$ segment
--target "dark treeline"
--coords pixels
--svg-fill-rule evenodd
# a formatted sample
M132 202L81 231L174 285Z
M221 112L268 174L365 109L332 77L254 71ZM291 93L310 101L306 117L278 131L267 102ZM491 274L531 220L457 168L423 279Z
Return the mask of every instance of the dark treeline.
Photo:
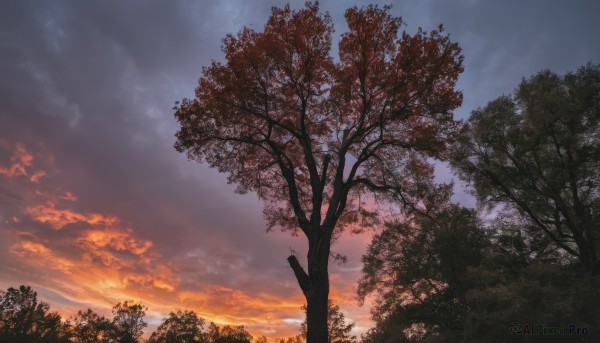
M38 301L36 292L30 286L21 286L17 288L10 288L5 292L0 292L0 342L7 343L125 343L131 343L142 342L142 336L147 324L144 319L147 308L142 305L126 301L115 305L112 310L112 318L106 318L96 313L91 308L84 311L79 311L75 316L63 321L60 315L55 312L51 312L48 304ZM192 311L178 311L170 313L152 334L146 342L151 343L172 343L177 342L194 343L252 343L252 336L241 326L234 327L230 326L220 327L213 323L206 325L206 321L198 316Z
M192 311L176 311L169 314L147 340L141 339L147 324L144 319L147 308L141 304L127 301L115 305L112 310L112 318L106 318L88 308L65 320L56 312L51 312L48 304L37 300L37 294L31 287L22 285L18 288L10 288L5 292L0 292L0 343L135 343L139 342L156 343L304 343L306 335L306 321L301 325L299 334L293 337L273 339L269 341L265 335L255 338L242 326L219 326L212 322L208 323ZM345 317L337 305L330 301L328 321L330 343L357 343L356 337L350 334L355 323L346 323Z

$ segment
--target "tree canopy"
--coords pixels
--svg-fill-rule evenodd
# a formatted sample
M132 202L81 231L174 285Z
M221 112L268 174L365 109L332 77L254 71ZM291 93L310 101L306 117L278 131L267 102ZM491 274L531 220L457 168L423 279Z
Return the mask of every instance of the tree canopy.
M0 290L0 341L5 342L46 342L50 343L57 342L67 342L70 336L65 325L61 321L60 316L56 313L49 311L49 305L43 302L37 301L37 294L31 287L22 285L18 289L10 287L6 292Z
M527 218L565 252L576 257L587 270L597 274L600 270L599 258L600 240L600 65L589 64L572 73L561 76L549 71L543 71L529 78L523 80L513 95L500 97L484 107L473 112L469 122L469 128L457 147L452 162L462 179L471 182L474 188L474 193L480 201L489 205L505 205Z
M340 41L340 62L334 63L330 55L332 26L330 16L318 14L318 5L308 3L304 9L292 11L288 5L284 9L275 8L262 33L246 28L237 35L228 35L223 42L226 64L216 62L203 69L195 99L184 99L176 108L175 115L181 125L175 147L193 159L203 161L229 175L229 181L236 184L239 192L255 191L266 203L265 214L270 228L279 227L294 231L300 229L310 236L311 230L342 229L343 225L336 225L341 214L358 208L359 203L347 201L362 190L399 191L408 187L416 172L430 173L426 157L445 158L446 148L461 125L453 120L451 111L460 105L463 95L454 88L458 73L462 72L460 48L443 34L443 28L428 33L420 30L415 34L399 33L401 19L389 15L389 7L350 8L346 13L349 30Z
M528 323L558 327L569 324L589 333L600 327L597 260L599 225L599 204L600 139L598 123L600 116L600 65L589 65L561 77L547 70L523 80L513 95L500 97L472 113L468 127L453 151L452 164L463 179L470 182L483 210L494 209L496 218L484 226L474 211L449 203L449 196L440 196L428 206L388 225L375 236L364 257L363 276L359 283L359 298L375 293L376 299L372 312L376 325L363 338L363 342L441 342L450 341L473 342L506 342L508 329L522 333ZM519 337L528 342L564 342L565 336L536 336L530 331L531 337ZM589 341L582 333L572 341Z
M84 312L80 310L70 323L73 327L73 340L77 343L108 343L112 330L112 324L110 320L97 314L93 310L88 308L88 310Z
M420 339L424 335L444 334L445 338L451 341L460 341L453 333L462 329L463 321L468 308L465 299L467 286L463 277L470 266L478 266L482 258L483 252L489 243L484 232L480 227L474 211L447 204L424 215L417 214L399 222L391 223L374 237L363 258L363 275L359 281L358 294L361 300L372 293L376 295L372 313L377 326L370 333L367 342L394 342L411 337Z
M144 328L147 327L147 323L143 319L147 308L141 304L128 301L116 304L112 310L113 315L112 326L112 331L111 335L113 339L120 343L135 343L142 336Z
M273 8L262 33L246 27L236 35L229 34L223 41L224 62L215 62L203 68L194 99L186 99L175 105L175 115L180 125L175 148L192 159L203 162L227 174L229 182L236 184L238 193L253 191L265 202L264 213L268 227L303 233L309 241L308 271L304 270L293 255L287 259L307 300L308 343L324 342L327 338L328 262L331 242L348 226L359 231L362 226L373 226L377 211L366 204L366 196L377 196L377 203L400 200L405 206L414 206L420 199L419 180L431 178L433 170L427 158L446 159L448 146L462 126L453 120L452 111L462 103L462 93L455 89L457 77L463 71L461 49L443 33L443 26L428 33L420 29L414 35L400 31L402 20L389 14L390 7L373 5L349 8L345 13L348 30L340 37L338 62L330 55L333 27L330 16L319 12L318 3L307 3L303 9Z
M175 312L171 312L152 334L148 341L150 343L203 343L207 342L204 337L203 328L205 323L204 319L197 316L195 312L191 311L179 311Z
M528 224L503 218L485 229L477 219L475 211L452 205L441 211L402 223L392 223L375 237L364 257L363 275L359 283L359 296L376 295L372 312L375 325L362 338L364 343L425 342L507 342L509 327L515 323L521 327L526 324L535 323L548 326L573 325L591 332L600 327L600 317L597 310L600 294L589 278L577 272L577 268L539 230L533 235ZM521 337L528 342L565 342L565 336L541 336ZM572 336L573 341L586 337Z

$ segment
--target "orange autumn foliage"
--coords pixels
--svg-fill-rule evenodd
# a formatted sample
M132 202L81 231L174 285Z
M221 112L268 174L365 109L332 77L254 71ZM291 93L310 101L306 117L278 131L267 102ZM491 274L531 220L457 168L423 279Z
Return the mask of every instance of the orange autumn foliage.
M307 3L303 9L275 8L261 33L246 27L236 35L228 35L223 41L224 62L214 62L203 70L194 99L185 99L173 109L182 129L177 134L176 149L227 174L229 182L236 184L238 193L253 191L265 202L264 214L270 230L276 227L296 233L301 231L309 240L308 273L291 257L290 263L308 302L308 341L318 341L311 334L311 313L317 313L320 336L324 328L329 287L327 270L331 241L347 227L360 231L360 227L375 225L378 212L365 202L366 197L375 196L378 201L399 201L412 208L428 194L423 184L430 182L433 171L427 158L445 159L448 145L463 126L453 119L452 110L461 105L462 95L455 87L458 75L463 71L461 49L443 33L443 26L428 33L420 29L414 35L399 31L403 20L390 14L390 7L371 6L347 9L345 17L349 27L339 41L339 61L330 55L333 27L330 15L319 13L318 3Z

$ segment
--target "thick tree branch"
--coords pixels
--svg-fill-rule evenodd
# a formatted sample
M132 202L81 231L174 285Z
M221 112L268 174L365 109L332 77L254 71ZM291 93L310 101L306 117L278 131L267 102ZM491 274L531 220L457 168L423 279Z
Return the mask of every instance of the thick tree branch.
M304 211L301 206L300 201L298 189L295 180L293 169L293 165L290 159L286 161L290 166L289 168L281 157L283 155L279 154L277 156L277 161L283 176L288 186L289 198L291 204L297 219L303 232L308 236L312 233L307 230L309 222Z
M309 277L305 271L299 263L295 255L290 255L287 259L290 266L294 272L295 275L301 289L306 298L309 296L311 289Z
M329 164L331 160L331 156L330 154L326 154L323 160L321 175L321 187L320 189L321 193L323 192L326 184L327 178L327 172Z

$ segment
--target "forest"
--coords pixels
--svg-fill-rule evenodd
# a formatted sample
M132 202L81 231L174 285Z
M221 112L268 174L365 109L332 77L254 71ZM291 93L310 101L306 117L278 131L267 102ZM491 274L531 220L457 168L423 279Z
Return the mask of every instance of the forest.
M115 304L110 319L89 308L64 318L39 299L34 288L18 284L0 293L0 342L95 342L298 343L597 342L600 328L600 66L591 62L562 76L548 69L524 77L511 94L503 95L472 111L467 120L455 120L453 111L462 105L463 95L456 85L465 60L460 47L441 26L431 31L404 32L402 19L391 15L389 6L352 7L344 13L349 30L340 36L338 59L330 56L333 27L331 16L320 12L318 3L307 2L301 10L274 8L262 32L247 28L223 38L224 61L204 67L193 98L177 101L173 110L178 126L174 148L188 158L224 173L239 193L255 193L263 206L267 231L280 230L305 238L308 248L305 261L292 254L286 260L305 301L303 323L294 337L254 337L243 326L219 325L200 317L193 310L173 308L153 332L147 332L146 305L131 299ZM362 272L356 288L358 303L370 302L373 327L358 336L353 333L354 325L330 299L329 263L345 261L330 248L344 232L361 233L371 229L375 234L362 258ZM460 182L443 184L435 181L434 169L445 163ZM455 187L462 187L477 200L474 209L452 200Z

